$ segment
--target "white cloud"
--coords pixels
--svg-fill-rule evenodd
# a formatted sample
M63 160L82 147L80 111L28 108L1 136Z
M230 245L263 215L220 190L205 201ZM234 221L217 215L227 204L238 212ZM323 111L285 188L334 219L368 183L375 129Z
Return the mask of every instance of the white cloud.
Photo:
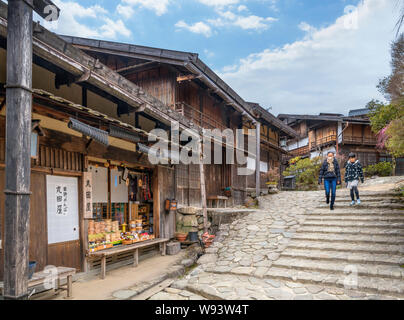
M104 18L105 24L100 27L102 37L109 38L116 38L118 34L122 35L126 37L130 37L131 33L131 32L124 24L122 20L120 20L114 21L109 18Z
M248 11L248 9L245 5L242 5L238 6L237 10L240 12L244 11Z
M271 17L265 18L253 15L249 15L251 16L242 17L240 16L235 20L234 25L241 27L243 29L266 30L269 27L268 22L273 22L278 20L276 19Z
M134 12L134 10L131 6L127 5L127 6L119 4L116 9L118 14L120 14L124 19L128 19L133 16Z
M245 30L265 30L269 28L271 22L277 21L277 19L270 17L265 18L254 15L249 15L245 16L237 14L229 10L225 11L217 10L219 17L215 19L208 19L207 22L211 25L217 27L225 27L236 26L241 28Z
M197 0L201 3L209 6L220 7L231 5L233 5L239 3L239 0Z
M122 35L126 37L130 37L131 33L121 20L115 21L107 17L109 11L98 5L85 7L76 2L70 1L54 0L54 3L62 10L58 21L54 22L48 22L44 21L44 26L56 33L84 37L106 38L115 39L118 35ZM103 23L100 25L100 21Z
M215 56L215 53L207 49L204 49L204 53L207 58L211 58Z
M218 15L214 18L207 19L204 21L197 22L192 25L188 24L182 20L179 23L181 28L189 30L194 29L194 33L202 33L209 37L213 32L212 28L234 27L238 27L245 30L251 30L260 31L268 29L271 23L278 20L276 18L270 17L262 17L250 14L247 6L242 4L235 6L241 0L197 0L201 3L208 6L214 7L214 12ZM276 2L278 0L261 0L266 1Z
M260 102L265 107L272 106L275 113L291 113L346 112L350 109L363 107L372 98L382 99L376 88L378 79L390 74L390 43L395 36L394 27L396 19L393 0L365 0L358 5L358 10L349 14L341 16L330 26L323 28L316 29L306 23L301 23L298 27L306 32L305 36L302 40L291 43L275 49L267 49L261 52L248 56L235 65L226 67L222 72L222 77L242 96L247 100ZM357 28L350 22L355 21L357 13L358 23Z
M139 6L153 11L157 14L156 15L160 16L164 14L168 11L168 7L171 2L171 0L123 0L123 2L133 6Z
M210 37L212 34L212 30L210 26L203 22L198 22L194 24L190 25L185 22L182 20L175 24L176 27L180 29L185 29L189 31L197 34L201 34L207 37Z

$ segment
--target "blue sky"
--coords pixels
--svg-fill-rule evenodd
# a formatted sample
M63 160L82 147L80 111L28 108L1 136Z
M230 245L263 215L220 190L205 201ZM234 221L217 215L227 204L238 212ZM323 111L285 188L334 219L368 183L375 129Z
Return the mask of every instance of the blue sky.
M400 0L117 0L54 0L62 10L60 21L45 25L58 33L199 53L201 59L213 69L246 100L258 102L265 107L272 106L274 114L288 113L346 112L350 109L363 107L365 103L373 98L381 98L375 87L377 80L389 73L389 44L394 38L395 7Z

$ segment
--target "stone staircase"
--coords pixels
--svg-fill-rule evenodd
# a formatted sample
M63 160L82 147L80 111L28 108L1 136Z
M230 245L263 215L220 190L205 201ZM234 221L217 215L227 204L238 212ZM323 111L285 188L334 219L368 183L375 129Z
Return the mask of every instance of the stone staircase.
M330 211L325 203L318 206L313 212L305 214L305 220L289 241L286 248L274 262L265 277L311 284L333 286L346 289L347 286L357 285L351 289L377 294L390 295L404 298L404 202L392 193L365 193L361 194L362 205L349 207L350 199L346 192L339 192L334 212ZM356 276L358 281L351 282Z

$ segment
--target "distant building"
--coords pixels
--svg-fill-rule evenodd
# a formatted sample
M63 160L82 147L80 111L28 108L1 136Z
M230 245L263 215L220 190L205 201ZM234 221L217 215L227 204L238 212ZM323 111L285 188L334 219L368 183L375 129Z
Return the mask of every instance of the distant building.
M350 111L348 117L341 114L325 113L313 115L279 114L278 118L291 127L301 136L297 139L290 139L284 142L286 150L290 152L292 156L313 157L326 155L327 152L331 151L347 157L350 152L356 153L359 160L365 166L371 165L381 161L388 161L392 158L384 152L376 149L376 138L371 129L370 121L367 115L369 111L368 109L358 109Z

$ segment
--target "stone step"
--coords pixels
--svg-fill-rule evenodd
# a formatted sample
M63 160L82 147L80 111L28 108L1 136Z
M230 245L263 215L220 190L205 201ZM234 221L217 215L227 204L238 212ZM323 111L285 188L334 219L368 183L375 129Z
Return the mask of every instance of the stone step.
M377 192L361 191L359 187L360 195L362 197L369 197L388 198L400 198L400 195L396 192L390 191L392 192ZM346 188L341 189L337 190L337 194L340 195L350 196L350 191Z
M396 228L381 228L371 227L367 228L363 227L347 227L319 226L301 226L295 233L311 233L334 234L351 234L356 235L360 234L365 235L388 235L400 237L404 241L404 229L395 227Z
M400 203L395 203L375 202L373 203L369 202L370 203L364 202L359 205L351 206L350 206L349 202L345 202L347 203L336 203L335 205L335 209L339 208L340 209L350 208L350 210L354 211L359 209L383 209L387 210L392 209L392 210L399 209L404 209L404 204ZM317 206L317 208L321 209L322 208L329 208L329 204L323 203Z
M290 241L297 240L295 241L302 240L312 241L331 242L329 243L340 242L345 243L352 242L362 244L375 244L402 245L404 244L404 238L395 236L383 235L377 235L345 234L341 234L313 233L308 232L304 233L295 233Z
M329 261L345 262L349 263L372 264L382 264L398 266L404 263L404 256L399 254L379 253L360 252L348 251L322 250L315 250L300 248L292 248L288 247L281 253L281 257L298 258L302 258L310 260Z
M374 209L362 208L356 207L355 210L351 210L351 207L347 208L341 208L335 207L335 210L331 211L328 206L324 208L320 209L316 209L309 213L305 213L304 215L306 216L315 215L326 215L337 216L356 215L360 216L361 215L391 215L404 216L404 210L384 210Z
M386 215L356 215L336 216L331 214L329 215L307 215L305 222L312 222L316 221L331 222L348 221L363 222L367 221L382 222L393 222L397 223L401 222L404 223L404 216Z
M302 226L313 226L336 227L343 227L358 228L356 227L365 228L378 228L387 229L391 228L398 229L404 229L404 223L397 223L391 222L389 223L377 221L351 221L341 220L337 221L325 220L321 221L305 220Z
M361 201L361 205L362 204L372 203L370 204L378 203L385 204L394 203L401 204L404 202L403 201L397 198L398 199L386 198L374 198L370 197L368 198L360 196ZM338 196L335 201L337 203L345 203L350 204L352 200L351 199L350 197L344 197Z
M332 251L353 252L380 253L393 254L404 254L404 244L396 244L398 245L387 244L371 243L373 244L365 243L360 243L344 241L342 242L327 242L323 241L295 239L291 239L288 244L288 248L299 249L322 250Z
M370 194L368 193L360 192L360 198L363 199L376 199L380 200L393 199L399 200L400 198L398 195L394 194ZM343 192L341 191L337 191L337 199L343 197L350 199L350 192L348 191Z
M348 280L351 278L338 277L322 271L318 271L314 273L310 271L300 271L296 272L292 270L280 267L272 267L267 273L265 277L273 279L293 281L308 284L312 284L321 286L326 285L333 287L344 288L351 288L346 286L352 283ZM399 279L383 278L379 278L361 275L357 277L357 286L354 290L362 290L366 292L391 295L402 298L404 297L404 281ZM346 283L343 282L347 279Z
M348 268L354 268L358 275L373 277L398 279L402 281L404 287L404 269L397 265L397 266L373 263L361 264L342 261L314 260L301 257L297 258L285 257L280 257L279 259L273 262L272 266L291 269L296 273L300 270L307 271L314 271L325 272L338 277L344 276Z

